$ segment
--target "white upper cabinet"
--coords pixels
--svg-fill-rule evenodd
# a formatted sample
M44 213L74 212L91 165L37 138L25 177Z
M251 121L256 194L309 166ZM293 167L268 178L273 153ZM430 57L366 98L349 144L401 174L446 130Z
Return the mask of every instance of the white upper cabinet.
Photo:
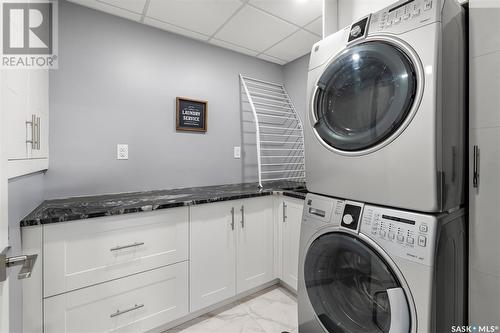
M298 267L299 251L300 229L302 218L303 204L303 200L284 197L280 201L278 216L278 223L281 223L282 229L282 281L295 291L297 291L298 283Z
M237 208L237 222L238 228L237 251L237 293L246 291L266 283L274 279L274 233L272 200L267 196L242 200Z
M8 176L11 178L38 171L48 169L48 150L49 90L49 71L41 69L19 69L3 71L1 88L1 97L2 109L6 112L8 143Z

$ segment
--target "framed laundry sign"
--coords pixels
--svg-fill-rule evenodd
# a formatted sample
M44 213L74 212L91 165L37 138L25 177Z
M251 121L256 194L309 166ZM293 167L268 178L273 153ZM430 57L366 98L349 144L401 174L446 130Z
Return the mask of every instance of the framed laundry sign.
M182 131L207 132L207 106L208 102L206 101L185 98L183 97L176 97L176 131Z

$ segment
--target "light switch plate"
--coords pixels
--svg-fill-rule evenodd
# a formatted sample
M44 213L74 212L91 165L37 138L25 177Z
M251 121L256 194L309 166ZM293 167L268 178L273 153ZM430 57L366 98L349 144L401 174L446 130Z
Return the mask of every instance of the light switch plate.
M117 159L120 160L128 160L128 155L129 151L128 144L117 144Z
M239 146L235 146L234 149L234 154L233 154L235 159L240 159L241 157L241 147Z

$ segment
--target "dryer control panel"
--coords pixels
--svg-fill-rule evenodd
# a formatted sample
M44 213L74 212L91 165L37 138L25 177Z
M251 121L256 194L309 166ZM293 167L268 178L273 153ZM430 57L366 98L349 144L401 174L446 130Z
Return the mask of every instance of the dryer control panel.
M405 0L399 2L376 13L372 14L370 25L370 32L385 32L397 34L437 21L437 9L440 5L440 0Z
M384 208L366 205L362 217L360 232L372 239L390 254L423 264L432 265L435 246L435 237L437 225L437 221L435 217L427 215Z

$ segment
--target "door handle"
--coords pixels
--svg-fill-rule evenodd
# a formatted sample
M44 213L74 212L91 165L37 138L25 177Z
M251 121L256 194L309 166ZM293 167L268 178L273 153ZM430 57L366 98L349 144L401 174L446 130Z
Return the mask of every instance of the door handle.
M36 116L33 114L31 118L31 121L26 121L26 126L30 125L31 127L31 140L28 140L28 138L26 138L26 143L30 143L32 147L32 149L35 149L36 141L35 143L36 137L35 131L36 121Z
M23 279L28 278L31 276L33 268L37 258L38 254L30 255L24 255L11 257L7 257L6 254L10 247L6 247L0 254L0 282L5 281L7 276L7 268L14 266L22 265L20 272L18 274L18 279Z
M286 210L287 206L285 202L283 202L283 221L281 222L285 223L287 218L286 214Z
M233 231L235 227L235 210L233 206L231 209L231 227Z
M404 292L402 288L392 288L386 290L388 296L391 314L391 321L389 331L389 333L409 332L410 328L410 315L406 298Z
M474 145L473 148L473 187L477 189L478 189L479 185L479 149L477 145Z
M241 225L243 229L245 224L244 217L244 205L242 205L240 209L241 215Z

